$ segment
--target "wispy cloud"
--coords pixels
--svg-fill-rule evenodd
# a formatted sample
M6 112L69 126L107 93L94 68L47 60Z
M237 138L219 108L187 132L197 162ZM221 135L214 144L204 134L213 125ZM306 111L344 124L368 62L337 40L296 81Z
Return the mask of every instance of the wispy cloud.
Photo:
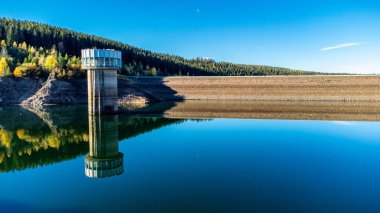
M347 43L339 44L332 46L322 48L321 51L327 51L336 49L345 48L349 47L362 45L364 43L358 42L353 42L351 43Z

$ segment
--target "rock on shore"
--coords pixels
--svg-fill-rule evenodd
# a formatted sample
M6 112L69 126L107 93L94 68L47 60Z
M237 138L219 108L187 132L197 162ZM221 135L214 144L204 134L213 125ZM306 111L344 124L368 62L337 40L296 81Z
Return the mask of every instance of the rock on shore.
M20 78L4 77L0 79L0 105L24 105L38 107L48 105L66 105L87 104L88 99L87 94L87 80L83 79L65 80L52 77L42 79L28 78ZM134 86L128 81L125 79L118 79L118 85L119 89L117 103L122 106L124 105L140 107L146 106L150 102L158 101L153 96Z
M77 104L87 104L87 86L86 81L82 80L75 80L71 81L59 80L52 77L49 77L39 90L32 96L25 100L20 103L23 105L39 106L48 105L56 105Z
M27 78L17 79L9 77L3 77L1 78L0 79L0 105L12 105L19 104L25 100L33 96L42 86L46 79L41 79Z

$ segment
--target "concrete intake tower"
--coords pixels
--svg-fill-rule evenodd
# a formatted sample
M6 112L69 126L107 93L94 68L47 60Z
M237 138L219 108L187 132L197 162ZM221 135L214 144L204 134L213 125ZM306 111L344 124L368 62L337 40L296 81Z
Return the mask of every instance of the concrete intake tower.
M90 115L97 114L110 114L115 113L119 110L116 102L118 95L117 74L117 70L121 69L122 65L122 56L121 52L111 49L85 49L81 51L82 59L82 68L87 70L88 92L88 101L89 113Z
M94 178L106 178L122 174L124 172L123 161L123 154L118 151L118 115L115 114L118 112L117 99L118 95L117 72L122 66L122 59L120 51L109 49L85 49L81 51L82 57L82 68L87 69L88 97L89 137L89 153L85 159L85 173L87 177Z

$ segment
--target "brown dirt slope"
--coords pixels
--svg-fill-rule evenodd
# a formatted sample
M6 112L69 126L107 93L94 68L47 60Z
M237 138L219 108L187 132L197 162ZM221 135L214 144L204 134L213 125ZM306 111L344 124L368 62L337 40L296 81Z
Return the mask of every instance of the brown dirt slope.
M142 88L149 93L161 100L244 100L267 101L380 101L380 76L277 76L273 77L176 77L154 78L129 78L137 88Z
M119 104L130 104L145 105L150 102L192 100L228 100L251 101L363 101L380 102L380 76L278 76L274 77L169 77L159 78L145 77L123 78L119 79ZM18 79L5 77L0 79L0 105L24 104L29 105L70 104L83 104L87 103L87 79L66 81L57 79L39 80L29 78L23 79Z

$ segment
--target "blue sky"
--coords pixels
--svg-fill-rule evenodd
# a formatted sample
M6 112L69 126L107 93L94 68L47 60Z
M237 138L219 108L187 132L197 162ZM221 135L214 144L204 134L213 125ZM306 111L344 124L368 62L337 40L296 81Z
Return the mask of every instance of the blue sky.
M93 34L124 42L142 48L160 52L178 55L188 58L201 57L208 57L220 61L228 61L236 63L269 65L307 70L331 72L380 73L380 1L358 0L311 0L307 1L295 0L282 1L230 0L209 1L201 0L171 0L157 1L139 0L132 1L126 0L90 1L86 0L46 1L35 0L31 1L18 0L16 5L13 1L8 0L1 3L0 16L11 18L36 21L67 28L86 33Z

